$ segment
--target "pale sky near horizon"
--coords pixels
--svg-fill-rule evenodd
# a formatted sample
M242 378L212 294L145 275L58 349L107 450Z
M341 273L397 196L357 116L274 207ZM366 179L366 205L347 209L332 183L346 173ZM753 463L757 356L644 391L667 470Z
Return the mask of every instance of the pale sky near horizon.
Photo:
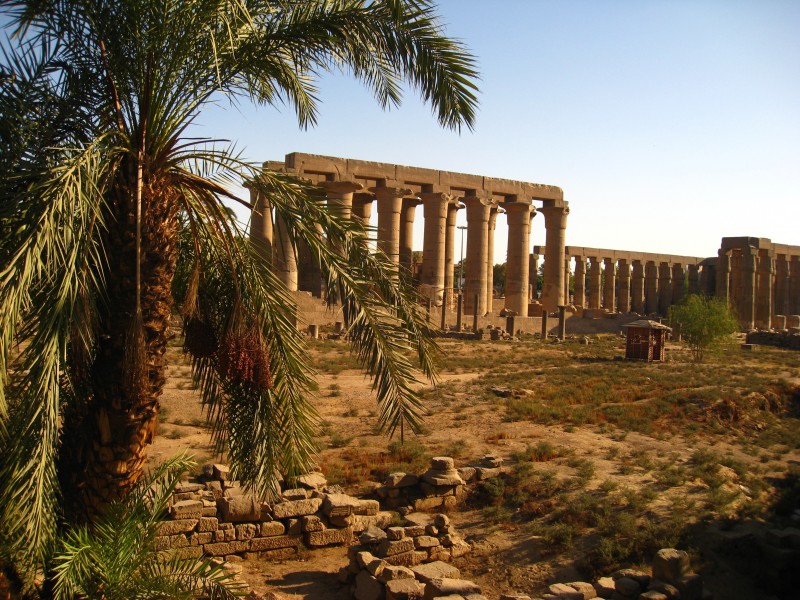
M409 165L556 185L562 188L571 210L567 227L567 244L699 256L715 255L722 236L761 236L783 244L800 244L800 0L512 0L489 2L477 0L440 0L439 7L448 34L465 42L479 61L481 103L474 132L454 133L439 127L429 108L408 91L400 108L383 112L367 90L347 75L326 76L321 83L319 125L301 132L290 108L219 107L200 114L195 134L232 139L249 160L279 160L294 151ZM505 220L498 218L494 262L505 262ZM543 217L535 218L531 244L544 244ZM415 249L422 247L422 213L418 210Z

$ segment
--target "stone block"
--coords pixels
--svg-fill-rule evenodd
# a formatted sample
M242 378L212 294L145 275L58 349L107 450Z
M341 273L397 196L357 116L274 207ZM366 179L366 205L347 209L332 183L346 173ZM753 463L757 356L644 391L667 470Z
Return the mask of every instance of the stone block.
M338 544L348 544L352 541L353 533L351 528L345 528L343 529L329 529L321 531L309 532L305 534L306 545L310 547L317 547Z
M257 552L277 549L282 548L296 547L298 545L299 541L297 537L285 535L278 535L280 536L263 537L255 538L249 541L249 551Z
M437 470L447 471L454 469L454 462L453 458L449 457L432 457L430 463L432 469Z
M437 561L450 561L452 558L449 548L445 548L441 546L431 548L427 550L428 556L427 560L422 562Z
M199 521L198 519L179 519L175 520L165 521L159 524L157 530L157 536L168 536L180 533L185 533L194 530Z
M416 475L399 472L389 474L384 482L384 485L389 488L396 488L409 487L417 485L419 480Z
M384 587L377 579L365 571L361 571L356 577L355 584L354 598L357 600L383 600L385 596Z
M194 519L198 520L202 517L203 503L198 500L183 500L175 503L169 507L169 514L172 519L179 520Z
M326 529L325 525L320 517L313 515L308 515L301 518L302 528L303 532L307 532L320 531Z
M688 553L675 549L669 548L659 550L655 556L652 563L652 578L658 580L673 584L683 576L691 574L690 562Z
M421 481L419 487L422 494L426 497L439 496L437 497L451 496L455 494L455 486L449 485L434 485L430 484L425 481Z
M215 517L202 517L199 521L197 527L197 532L210 532L218 530L218 519Z
M593 585L598 596L602 598L611 598L611 597L615 590L615 586L614 581L611 577L600 577Z
M217 463L212 465L212 476L215 480L222 481L227 481L229 478L229 467L226 465Z
M230 523L250 521L259 521L261 514L261 504L254 495L249 494L231 497L223 497L216 503L222 520Z
M354 497L344 494L327 494L322 504L322 513L329 517L338 516L347 516L353 514L360 504L360 500Z
M155 550L159 551L168 550L189 546L189 541L186 536L182 534L177 535L159 536L155 537Z
M423 513L410 513L405 515L404 519L407 526L415 526L413 525L426 526L433 523L433 518L431 515Z
M194 559L201 558L204 553L203 547L198 545L199 546L190 546L178 548L173 550L173 555L180 558L187 559Z
M301 488L291 488L293 489L288 489L281 492L281 496L283 499L288 501L303 500L308 498L308 490Z
M282 522L276 521L269 522L261 522L259 529L259 537L268 537L282 535L286 533L286 529Z
M369 526L359 537L359 542L362 544L376 544L385 539L387 539L387 536L384 530L374 526Z
M203 489L203 485L198 483L188 482L184 482L182 481L177 484L174 489L174 493L190 493L199 491Z
M295 518L286 520L285 528L287 535L292 535L299 536L303 534L302 529L302 521L299 519L293 519Z
M413 551L406 552L385 557L384 559L389 565L398 566L412 567L421 563L424 559L420 553Z
M418 580L425 583L433 579L442 578L457 579L461 577L459 569L445 562L438 561L417 565L411 569Z
M450 553L452 558L457 558L465 555L471 552L471 547L466 541L460 541L453 544L450 548Z
M581 594L582 600L590 600L597 597L596 591L594 587L591 583L579 581L577 582L571 582L566 584Z
M435 486L444 486L465 485L464 481L455 469L444 471L429 469L420 476L421 480Z
M476 479L479 481L485 481L485 480L497 477L501 474L501 469L498 467L475 467L476 471Z
M566 584L560 583L549 585L549 592L552 596L561 600L583 600L583 594Z
M426 535L425 527L417 525L413 525L404 527L405 533L405 537L417 537L421 535Z
M312 490L320 490L326 487L328 483L324 475L319 472L308 473L297 478L297 484L305 488Z
M323 501L318 498L311 498L305 500L289 501L276 504L273 507L273 518L280 519L312 515L318 511Z
M669 600L668 596L658 591L654 590L651 590L644 593L639 596L639 600Z
M177 492L172 495L173 502L188 500L202 500L202 496L197 493L191 492L177 493Z
M476 478L476 469L473 467L466 466L468 467L461 467L457 469L458 472L462 479L467 483L474 481Z
M615 590L624 596L633 597L637 597L643 590L642 586L634 579L627 577L620 577L615 579Z
M328 522L331 527L343 528L344 527L352 527L356 519L357 515L348 515L344 516L334 515L329 517L328 518Z
M202 533L194 533L189 537L189 541L190 545L202 545L207 544L212 542L213 538L213 532L204 532Z
M390 527L385 530L387 539L392 540L398 540L402 539L406 536L406 532L405 528L401 527Z
M408 567L402 566L387 565L379 579L380 580L385 583L389 581L404 579L409 579L414 580L415 578L414 572Z
M381 522L379 515L351 515L349 518L351 522L351 526L356 533L362 532L372 527L377 528Z
M450 525L450 519L447 515L443 514L436 514L433 519L433 524L440 529L446 527Z
M421 600L424 596L425 586L414 579L398 579L387 582L386 587L386 600Z
M442 498L438 497L431 497L427 498L423 498L414 500L413 505L415 511L429 511L441 508L443 504Z
M246 523L242 524L239 524L235 526L237 540L247 540L251 539L256 536L257 532L258 534L261 528L256 525L251 523Z
M383 560L373 556L372 560L365 565L366 570L372 575L380 579L383 576L383 572L391 566Z
M652 578L650 575L640 570L627 568L618 570L611 574L611 576L615 581L623 576L634 580L640 585L643 590L647 589Z
M359 500L358 506L354 510L354 514L359 515L372 516L376 516L380 511L380 505L377 500L369 499Z
M431 600L438 597L452 595L459 595L464 596L468 594L480 594L481 591L478 585L470 581L458 579L442 578L435 578L425 583L425 589L424 600Z
M371 552L365 551L358 551L354 557L356 562L360 568L365 568L368 564L377 559Z
M422 535L424 536L418 536L414 538L414 544L415 548L420 549L425 549L435 547L440 545L440 540L436 537Z
M380 557L388 557L397 554L408 552L414 550L414 541L410 538L405 538L396 540L392 540L387 538L379 543L376 550L376 554Z
M235 541L216 543L206 544L203 549L207 555L214 556L222 556L244 552L250 550L250 545L252 540L248 541Z
M206 483L206 489L211 493L214 500L218 500L223 497L223 489L221 483L218 481L210 481Z

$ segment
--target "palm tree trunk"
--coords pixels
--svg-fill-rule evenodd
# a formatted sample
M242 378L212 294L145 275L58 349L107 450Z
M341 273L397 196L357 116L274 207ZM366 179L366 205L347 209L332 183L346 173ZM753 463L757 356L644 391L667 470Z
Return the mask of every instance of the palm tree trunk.
M144 189L141 247L141 307L144 332L146 363L146 384L137 389L126 384L126 349L135 312L136 287L135 274L136 260L135 217L128 189L122 188L117 204L116 225L108 233L109 268L107 274L109 296L104 310L101 306L95 359L91 371L88 398L79 410L70 414L63 430L70 439L64 439L60 471L66 511L72 517L91 520L111 502L122 498L142 475L147 445L152 442L157 426L160 396L165 382L165 358L172 301L171 287L175 269L179 241L176 198L165 181L151 182Z

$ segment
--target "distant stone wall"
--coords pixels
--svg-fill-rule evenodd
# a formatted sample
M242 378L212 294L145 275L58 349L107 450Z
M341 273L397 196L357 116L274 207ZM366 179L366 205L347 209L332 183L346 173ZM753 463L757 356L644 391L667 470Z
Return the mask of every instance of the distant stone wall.
M775 332L767 331L752 331L747 334L746 339L746 344L766 345L797 350L800 350L800 333L792 333L788 331Z

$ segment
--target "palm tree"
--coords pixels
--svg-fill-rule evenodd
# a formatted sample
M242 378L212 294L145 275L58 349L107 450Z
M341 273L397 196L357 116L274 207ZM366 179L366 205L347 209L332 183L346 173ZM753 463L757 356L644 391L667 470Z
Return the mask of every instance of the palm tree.
M293 298L245 240L222 200L246 203L228 190L242 181L269 198L295 244L302 240L319 259L330 291L342 304L351 342L363 368L373 376L382 427L390 433L401 424L418 427L423 410L411 387L419 372L434 378L434 351L408 285L394 275L386 257L369 253L363 227L345 221L313 199L314 190L288 176L257 171L219 141L186 139L185 130L206 104L221 99L293 106L302 127L315 124L318 74L333 70L349 71L371 88L382 106L399 104L404 81L429 102L443 127L473 126L476 101L474 61L459 43L446 37L428 0L0 0L14 31L0 62L0 225L0 482L0 548L30 566L46 556L60 518L91 521L132 489L142 474L146 446L156 433L171 313L176 306L184 317L187 345L218 448L227 452L236 476L264 495L272 491L277 474L292 476L307 468L313 455L313 379L295 323Z

